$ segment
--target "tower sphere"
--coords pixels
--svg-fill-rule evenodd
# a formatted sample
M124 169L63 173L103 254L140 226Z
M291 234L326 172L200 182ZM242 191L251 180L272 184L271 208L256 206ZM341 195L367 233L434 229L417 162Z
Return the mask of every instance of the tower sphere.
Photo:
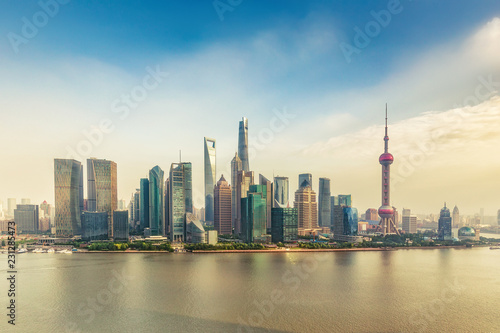
M389 165L393 163L394 159L393 155L389 153L383 153L379 158L379 163L383 165Z
M393 207L389 206L381 206L378 211L379 216L382 218L392 218L394 214L394 210Z

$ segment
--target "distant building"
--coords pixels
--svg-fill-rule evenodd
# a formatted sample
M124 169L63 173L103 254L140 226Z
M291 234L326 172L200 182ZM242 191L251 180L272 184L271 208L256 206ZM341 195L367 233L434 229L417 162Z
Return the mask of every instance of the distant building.
M92 212L84 211L82 214L82 239L87 241L100 240L104 240L108 239L108 212Z
M359 229L358 222L358 212L356 208L338 205L334 205L334 214L336 214L334 229L334 240L339 241L355 242L359 242L358 229Z
M217 140L205 137L204 140L204 179L205 201L205 222L214 222L214 187L216 183L216 141Z
M126 210L126 201L122 199L121 198L118 202L118 210Z
M117 195L117 165L115 162L102 159L89 158L87 162L87 210L93 212L100 212L104 211L108 212L108 237L112 237L113 233L113 216L112 212L117 209L118 202Z
M21 204L24 205L29 205L31 204L31 200L28 198L22 198L21 200Z
M294 208L297 208L298 212L298 227L300 233L300 229L314 229L318 228L318 204L316 198L316 193L312 189L310 185L307 185L307 180L304 180L301 187L295 192Z
M298 237L298 208L272 208L272 226L271 230L272 240L273 243L283 242L292 242L297 241Z
M378 210L374 208L370 208L366 210L365 216L365 220L375 221L379 219L378 212Z
M216 245L218 242L218 234L217 230L209 230L207 231L206 232L206 240L207 244L214 245Z
M139 213L140 229L142 230L149 227L149 179L145 178L140 178L140 188L139 209Z
M498 210L497 213L497 223L500 227L500 210Z
M237 194L238 188L237 184L238 180L238 174L242 169L242 164L241 160L238 156L238 153L235 153L235 155L231 162L231 190L232 194L231 203L232 206L231 211L231 218L232 228L236 231L236 223L238 222L239 216L238 210L240 205L238 203L238 196Z
M239 124L238 148L238 155L241 160L242 164L242 170L246 172L250 171L249 165L248 142L248 118L243 117Z
M452 227L454 228L458 228L460 225L460 216L458 207L455 204L455 206L452 213Z
M16 208L16 198L8 198L7 201L7 216L9 217L13 217L14 215L14 211Z
M263 235L266 235L266 199L262 191L264 186L258 185L250 185L251 189L246 197L241 199L241 235L244 242L251 243L262 241Z
M164 235L164 187L164 171L158 166L154 166L149 172L149 225L151 236L155 236Z
M265 187L266 207L266 228L270 233L271 227L271 210L273 206L273 186L272 182L261 174L259 176L259 183L260 185Z
M130 222L134 227L134 228L138 226L140 223L140 196L141 194L140 189L136 189L136 191L134 194L134 218Z
M186 241L186 213L190 213L193 219L197 218L192 214L193 210L192 187L192 166L190 162L183 162L179 163L172 163L170 171L169 182L169 210L170 238L171 242L182 242Z
M54 159L54 174L55 196L55 225L56 237L70 237L81 234L81 213L83 210L83 167L80 162L70 159Z
M370 226L369 227L369 222L363 221L359 221L358 224L358 234L364 234L368 233Z
M114 217L113 218L114 223L113 228L113 239L116 240L123 240L128 241L129 239L129 228L128 213L125 209L120 211L117 210L113 212Z
M274 177L274 186L273 184L274 198L273 207L278 208L285 208L289 207L289 178L287 177L281 177L277 176L279 177Z
M185 214L186 228L186 238L183 240L189 243L207 243L206 238L206 233L204 228L201 222L193 214L189 212Z
M417 216L413 215L411 215L411 210L409 209L403 209L402 222L402 229L405 233L410 234L418 233L417 232Z
M246 197L249 190L250 186L254 184L254 173L250 171L248 172L243 170L238 172L237 176L236 189L236 204L237 216L234 227L234 231L235 235L239 235L242 231L242 217L241 200Z
M39 209L38 205L24 204L19 204L14 211L14 220L16 224L17 228L17 232L20 234L35 234L39 232Z
M446 203L445 202L445 206L441 209L440 216L438 223L438 236L440 240L452 240L452 218L451 218L449 209L446 207Z
M331 195L330 188L330 178L319 178L319 182L318 205L318 225L322 227L331 227L331 204L330 199Z
M298 179L298 186L299 188L307 186L310 186L312 189L312 174L308 173L303 173L305 174L299 174ZM304 183L304 181L307 181L307 183Z
M220 179L215 187L214 192L214 229L220 234L226 234L224 235L232 234L231 211L231 202L232 190L230 185L228 184L223 175L222 175Z
M458 231L458 236L459 240L476 240L476 230L475 228L466 226L461 228Z

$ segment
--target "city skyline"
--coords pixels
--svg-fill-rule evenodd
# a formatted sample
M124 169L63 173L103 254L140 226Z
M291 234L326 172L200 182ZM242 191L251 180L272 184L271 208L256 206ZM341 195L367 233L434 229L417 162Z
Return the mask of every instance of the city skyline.
M204 9L203 23L211 27L205 40L194 27L196 46L189 46L172 34L177 51L162 48L147 52L152 46L145 42L141 53L119 60L117 48L110 48L106 54L73 47L63 54L53 54L52 46L66 38L57 27L71 19L76 4L65 5L51 23L26 45L20 45L18 53L14 53L7 37L1 44L5 94L11 97L3 102L5 124L23 121L23 127L1 127L5 136L16 140L5 146L3 159L20 161L20 166L4 162L0 167L0 199L30 197L32 202L55 201L51 176L54 158L73 158L84 164L86 159L93 157L115 161L118 166L118 198L127 200L153 164L165 169L178 158L178 149L193 165L193 200L196 207L203 207L203 156L199 141L206 136L217 140L217 179L224 173L229 181L231 159L238 148L237 122L243 117L249 119L248 138L250 169L269 178L278 175L291 178L290 192L295 193L295 175L306 172L313 174L313 189L318 192L318 178L331 178L331 194L351 193L359 209L377 207L379 200L377 159L377 139L383 126L380 120L381 105L388 101L391 112L391 149L396 157L392 171L398 178L392 190L394 207L411 207L414 212L438 212L442 201L459 206L462 213L471 215L484 208L484 215L494 216L498 209L496 190L500 184L496 172L500 164L500 157L492 154L500 137L500 132L495 125L500 118L498 39L500 31L499 5L492 3L481 7L463 2L469 9L451 20L442 21L426 4L403 3L403 10L348 63L339 45L354 44L356 26L363 27L374 19L370 12L384 9L363 4L349 5L344 9L347 13L360 12L361 16L353 21L340 19L317 2L299 5L301 16L293 9L279 24L265 19L269 13L258 18L259 29L245 29L245 34L229 33L233 25L250 24L236 21L238 15L249 14L254 4L242 4L221 23L213 8ZM148 75L148 87L156 85L136 106L125 108L120 96L132 93ZM21 22L8 16L0 25L0 33L19 32ZM413 43L390 48L394 41L433 31L431 40L418 38ZM412 13L433 23L424 28L413 20ZM78 151L81 142L92 142L86 155ZM27 168L32 163L38 166L36 173ZM85 41L89 44L103 42L98 38ZM81 25L73 25L72 31L83 31ZM28 16L39 8L24 9ZM133 13L129 5L123 5L126 13ZM33 82L26 84L24 77L34 77ZM382 49L384 57L372 57ZM295 23L301 27L300 32L291 28ZM16 176L20 171L26 176L19 180ZM106 129L99 134L94 130L101 127ZM281 35L284 43L274 43ZM41 127L45 135L35 135ZM89 22L100 24L99 17ZM112 45L119 39L108 39Z

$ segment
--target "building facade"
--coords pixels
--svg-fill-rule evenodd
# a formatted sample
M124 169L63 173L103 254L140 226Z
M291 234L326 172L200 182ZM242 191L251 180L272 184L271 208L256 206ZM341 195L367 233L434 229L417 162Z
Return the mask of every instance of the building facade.
M186 241L186 213L193 213L192 194L192 165L188 162L182 162L180 163L173 163L171 166L169 180L169 212L170 234L170 240L173 242L181 242Z
M266 232L266 200L262 193L253 192L248 194L247 197L241 199L241 237L244 242L248 243L261 242ZM261 185L253 185L257 187Z
M378 213L377 209L372 208L368 208L370 209L367 209L365 215L365 219L371 221L375 221L379 219Z
M261 174L259 174L259 184L264 187L265 187L266 209L266 227L270 234L271 228L271 210L273 206L273 186L272 182Z
M149 179L145 178L140 178L140 193L139 208L139 212L140 230L144 230L144 228L149 228Z
M113 219L114 223L113 228L113 239L115 240L119 240L128 241L129 239L129 227L128 212L125 210L115 210L113 213Z
M17 228L17 232L20 234L35 234L39 232L39 205L23 204L19 204L14 211L14 220L16 224Z
M452 213L452 226L453 228L457 228L460 227L460 215L458 207L455 204L455 206Z
M278 208L285 208L289 207L289 177L282 177L276 176L278 177L274 177L274 183L273 187L274 197L273 207Z
M104 240L108 239L108 212L96 212L84 211L82 214L82 239L86 241Z
M81 213L83 210L83 167L80 162L70 159L54 159L54 166L55 202L55 214L54 218L56 237L70 237L81 234Z
M298 179L298 186L299 188L303 187L308 186L312 187L313 183L312 182L312 174L308 173L303 173L305 174L299 174ZM307 181L307 183L304 183L304 181Z
M298 216L298 229L313 229L318 228L318 205L316 197L316 193L312 190L311 186L303 186L298 189L295 193L295 197L294 206L297 210Z
M272 208L272 226L271 230L272 242L275 243L281 242L282 243L290 242L294 242L298 240L298 210L295 208Z
M164 235L164 175L164 171L158 166L156 166L149 171L149 225L150 231L152 236Z
M235 235L239 235L242 231L242 216L241 202L243 198L247 197L247 194L250 188L250 186L254 184L254 173L250 171L251 172L247 172L243 170L238 173L236 187L237 187L236 194L236 203L237 217L235 222L234 231Z
M205 202L205 222L214 222L214 189L216 182L216 141L217 140L205 137L204 140L204 180Z
M444 206L441 210L440 213L440 217L438 221L438 238L441 240L452 240L452 220L449 209L446 206L446 202Z
M249 172L250 170L249 166L248 143L248 118L243 117L239 124L238 148L238 155L241 160L242 164L242 170Z
M410 234L418 233L417 232L417 216L413 215L411 215L411 210L409 209L403 209L402 214L402 229L405 233Z
M331 227L331 204L330 199L331 195L330 188L330 178L319 178L319 182L318 205L318 225L321 227Z
M108 236L112 238L113 230L113 216L112 212L117 209L118 202L117 195L117 163L103 159L92 158L87 160L87 210L93 212L100 212L104 211L108 212Z
M232 191L231 187L222 175L220 179L215 187L214 192L214 229L217 230L218 234L222 234L227 235L232 234L232 224L231 211L232 203L231 201Z
M232 201L231 216L232 230L236 230L235 226L238 220L238 209L239 207L237 199L237 191L238 187L237 186L238 174L242 169L242 164L241 160L238 156L238 153L235 153L235 155L231 162L231 187L232 195L231 199Z

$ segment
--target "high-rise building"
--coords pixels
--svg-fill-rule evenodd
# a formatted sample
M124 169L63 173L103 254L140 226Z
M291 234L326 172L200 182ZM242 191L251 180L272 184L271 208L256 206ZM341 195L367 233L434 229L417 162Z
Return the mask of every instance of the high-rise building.
M497 223L500 227L500 210L498 210L497 213Z
M271 230L272 240L273 243L283 242L292 242L297 241L298 237L298 212L297 208L283 208L272 208L272 226Z
M14 218L17 228L18 233L30 234L34 234L39 232L39 209L38 205L24 204L19 204L14 211Z
M217 140L205 137L204 140L204 174L205 196L205 222L214 222L214 188L216 181L216 141Z
M165 182L164 195L164 221L165 228L164 226L165 232L165 236L169 235L170 231L170 217L169 208L170 202L170 181L168 177L167 178ZM193 206L193 214L195 210Z
M51 210L51 206L48 204L46 200L40 204L40 216L43 217L50 217L52 214Z
M241 160L238 156L238 153L235 153L235 157L231 160L231 186L232 196L231 221L233 230L236 230L236 223L238 220L238 212L239 206L237 196L237 191L238 187L237 186L238 174L242 169L242 164Z
M378 213L377 209L371 208L370 208L366 210L365 216L365 220L370 221L375 221L379 219Z
M122 199L121 198L118 202L118 210L126 210L126 201Z
M242 170L249 172L250 170L249 166L248 143L248 119L244 117L243 117L239 124L238 155L242 162Z
M300 187L295 193L294 208L298 208L298 229L311 229L318 228L318 204L316 198L316 193L312 189L310 185Z
M319 178L319 182L318 205L318 223L320 227L331 227L331 204L330 199L331 195L330 188L330 178Z
M303 173L305 174L299 174L298 179L298 186L299 188L303 187L308 186L312 187L313 183L312 182L312 174L308 173ZM304 183L304 181L307 181L307 183Z
M438 223L438 238L441 240L452 240L452 218L451 218L449 209L446 206L446 202L444 206L441 210L440 215L440 217Z
M140 192L139 207L139 211L140 231L150 227L149 224L149 178L140 178Z
M241 200L246 197L249 190L250 186L254 184L254 173L251 171L247 172L243 170L238 172L237 176L236 189L237 187L236 194L236 204L237 216L234 227L234 233L237 235L242 232L241 223L242 219L241 214L242 214L241 205Z
M330 196L331 218L331 230L335 232L335 226L343 225L343 207L352 207L352 200L351 195L340 195L336 196Z
M84 211L82 214L82 239L88 241L99 240L103 240L108 239L108 212L96 212Z
M194 214L188 212L185 215L185 237L184 241L188 243L207 243L206 232L202 224L199 219L198 220Z
M215 187L214 192L214 229L217 230L218 234L232 234L231 211L231 199L232 191L230 186L222 175L220 179Z
M113 211L117 209L118 200L117 197L117 165L115 162L102 159L91 158L87 160L87 211L100 212L104 211L108 212L108 236L112 238L113 232Z
M134 217L131 221L130 219L130 223L135 229L140 223L140 197L141 193L140 192L140 188L138 189L136 189L136 191L134 194Z
M398 228L396 223L394 219L394 208L390 204L390 165L393 163L394 159L393 155L388 152L388 143L389 139L388 135L387 116L387 104L386 106L385 128L384 145L384 152L379 158L379 162L382 166L382 204L378 212L381 219L379 225L379 229L385 237L386 234L399 234Z
M452 227L454 228L458 228L460 225L460 215L458 207L455 204L455 206L452 213Z
M285 208L289 207L289 181L288 177L281 177L277 176L279 177L274 177L274 186L273 184L274 200L273 207L278 208Z
M12 217L14 216L14 211L16 208L16 199L14 198L8 198L7 201L7 216Z
M266 199L261 192L249 192L247 197L241 199L241 235L244 242L249 243L259 242L263 240L263 237L266 233ZM256 186L260 189L264 188L260 185L251 185Z
M164 221L164 187L164 171L158 166L154 166L149 172L149 225L150 231L153 236L163 235Z
M114 216L113 221L114 222L113 229L114 227L113 234L113 239L116 240L123 240L128 241L129 239L129 229L128 212L125 210L121 211L115 210L113 213Z
M29 205L31 204L31 200L28 198L22 198L21 200L21 204L24 205Z
M54 159L54 173L55 195L55 219L56 237L70 237L81 233L81 214L83 207L83 168L80 162L70 159Z
M186 213L193 213L192 192L192 165L188 162L182 162L180 163L173 163L171 166L169 180L169 207L170 239L173 242L186 242Z
M341 205L334 205L332 215L334 216L333 220L334 220L333 230L334 234L334 240L346 240L344 236L356 236L358 231L358 213L357 209L349 206Z
M265 187L266 207L266 227L270 234L271 228L271 210L273 206L273 186L272 182L261 174L259 176L259 184Z
M403 209L402 214L402 229L405 233L410 234L417 233L417 216L413 215L411 215L411 210L409 209Z

